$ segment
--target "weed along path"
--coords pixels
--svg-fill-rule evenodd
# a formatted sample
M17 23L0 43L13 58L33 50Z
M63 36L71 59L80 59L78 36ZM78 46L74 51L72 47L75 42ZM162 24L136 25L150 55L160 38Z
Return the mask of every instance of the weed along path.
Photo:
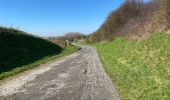
M82 49L64 58L58 60L54 60L49 62L29 71L25 72L18 76L14 77L9 80L7 80L2 84L0 86L0 100L120 100L118 93L110 79L106 74L103 69L95 49L91 47L87 46L83 46Z

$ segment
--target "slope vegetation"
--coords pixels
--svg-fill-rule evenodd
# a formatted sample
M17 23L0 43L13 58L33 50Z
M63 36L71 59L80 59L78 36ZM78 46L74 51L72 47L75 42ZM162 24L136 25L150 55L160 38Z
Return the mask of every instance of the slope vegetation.
M26 65L35 62L35 61L47 56L51 56L57 54L59 54L62 50L62 48L57 45L50 42L41 38L27 34L27 33L15 29L0 27L0 74L3 72L7 72L17 67L21 67L22 65Z
M170 97L170 65L170 35L168 31L170 30L170 0L152 0L146 3L142 2L144 0L125 0L125 3L121 5L118 9L112 12L100 28L95 32L89 36L88 41L91 42L94 47L96 47L102 62L104 66L105 70L117 87L121 97L124 100L168 100Z

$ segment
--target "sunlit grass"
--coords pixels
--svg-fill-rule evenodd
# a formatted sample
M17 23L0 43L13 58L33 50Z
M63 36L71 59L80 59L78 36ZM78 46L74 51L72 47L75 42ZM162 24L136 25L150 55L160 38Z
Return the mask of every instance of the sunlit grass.
M168 100L170 97L170 34L158 33L153 33L152 35L144 40L127 40L123 38L118 38L111 42L103 45L104 44L97 43L93 44L97 49L102 62L104 66L105 70L111 78L114 83L115 83L118 90L122 99L139 100L137 99L150 100Z

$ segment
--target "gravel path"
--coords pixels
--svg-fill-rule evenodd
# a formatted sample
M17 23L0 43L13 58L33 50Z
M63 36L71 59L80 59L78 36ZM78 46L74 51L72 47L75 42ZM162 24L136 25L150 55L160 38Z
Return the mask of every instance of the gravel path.
M81 50L74 53L66 57L59 60L57 60L51 61L36 68L29 71L25 72L18 76L11 79L0 85L0 100L120 100L120 98L113 84L110 79L106 74L103 69L95 49L91 47L87 46L81 48Z

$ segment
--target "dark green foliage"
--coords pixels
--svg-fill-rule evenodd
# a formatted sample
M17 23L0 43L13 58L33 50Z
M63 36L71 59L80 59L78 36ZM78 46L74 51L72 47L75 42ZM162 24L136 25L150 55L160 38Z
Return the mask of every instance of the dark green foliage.
M21 31L15 29L11 29L2 27L0 27L0 73L9 71L17 67L21 67L23 65L27 65L27 64L35 62L35 61L44 57L60 53L62 50L62 48L46 40L42 39L38 37L32 36L28 34Z

